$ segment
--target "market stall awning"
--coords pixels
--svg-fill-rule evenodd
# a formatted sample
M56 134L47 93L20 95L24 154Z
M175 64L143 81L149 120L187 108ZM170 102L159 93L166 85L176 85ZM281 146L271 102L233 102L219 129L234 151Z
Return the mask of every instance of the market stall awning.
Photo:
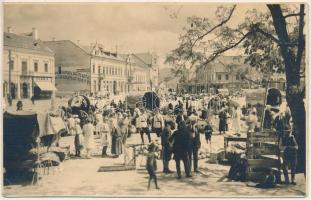
M43 91L54 91L58 90L56 88L51 82L47 81L35 81L36 85Z

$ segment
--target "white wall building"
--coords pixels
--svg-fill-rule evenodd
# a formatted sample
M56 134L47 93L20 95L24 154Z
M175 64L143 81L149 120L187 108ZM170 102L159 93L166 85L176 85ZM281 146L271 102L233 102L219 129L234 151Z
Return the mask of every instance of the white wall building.
M14 34L11 28L8 28L8 32L4 33L3 63L2 67L3 77L3 96L7 98L10 92L13 99L31 98L33 95L37 98L50 98L53 93L52 92L56 90L55 85L55 75L54 52L44 44L42 42L38 37L38 33L37 29L33 28L32 32L24 34ZM9 57L11 57L11 74L9 71ZM9 87L9 81L11 81L11 87Z

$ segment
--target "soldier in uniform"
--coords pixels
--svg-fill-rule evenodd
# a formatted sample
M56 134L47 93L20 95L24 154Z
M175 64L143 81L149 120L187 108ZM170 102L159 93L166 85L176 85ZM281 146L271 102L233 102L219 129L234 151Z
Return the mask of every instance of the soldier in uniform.
M157 137L160 137L163 129L164 127L164 121L163 117L160 113L158 108L155 109L155 114L153 120L153 126L157 135Z
M148 117L145 112L145 110L143 110L142 109L141 114L137 119L139 123L140 133L142 142L144 145L144 132L147 135L149 143L151 142L151 138L150 133L148 122Z

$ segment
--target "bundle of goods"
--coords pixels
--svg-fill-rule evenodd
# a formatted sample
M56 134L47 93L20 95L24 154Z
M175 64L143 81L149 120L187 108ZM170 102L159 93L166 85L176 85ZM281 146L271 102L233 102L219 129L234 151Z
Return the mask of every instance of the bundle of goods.
M240 159L240 155L245 153L245 151L246 147L244 147L245 143L244 145L239 143L232 143L227 149L227 154L228 162L230 163L234 163L239 157Z
M30 150L37 145L37 139L39 135L39 125L37 119L37 114L32 112L20 111L15 112L5 112L3 116L3 140L4 150L3 154L4 158L4 167L6 171L6 179L11 180L14 178L27 178L27 180L32 179L32 170L36 162L37 157L30 153Z

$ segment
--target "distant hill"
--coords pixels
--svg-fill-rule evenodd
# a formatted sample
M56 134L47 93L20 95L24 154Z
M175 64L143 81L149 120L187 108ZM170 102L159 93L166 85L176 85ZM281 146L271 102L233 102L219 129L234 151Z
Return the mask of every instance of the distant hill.
M159 75L159 79L160 83L165 82L165 83L168 88L172 88L176 89L178 81L177 78L175 78L171 71L171 68L167 67L168 68L160 68ZM167 81L168 80L170 81Z

